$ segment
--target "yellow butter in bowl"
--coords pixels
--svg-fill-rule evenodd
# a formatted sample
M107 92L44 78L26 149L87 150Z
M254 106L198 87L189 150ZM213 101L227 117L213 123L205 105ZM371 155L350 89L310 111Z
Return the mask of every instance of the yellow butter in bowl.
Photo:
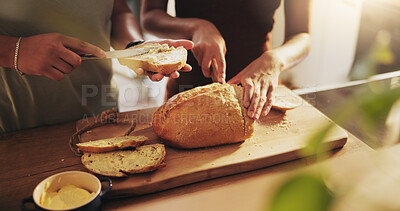
M40 200L40 204L44 207L52 209L70 209L83 205L89 201L95 194L94 192L91 193L84 189L78 187L74 185L66 185L56 192L48 192L46 191L41 194Z

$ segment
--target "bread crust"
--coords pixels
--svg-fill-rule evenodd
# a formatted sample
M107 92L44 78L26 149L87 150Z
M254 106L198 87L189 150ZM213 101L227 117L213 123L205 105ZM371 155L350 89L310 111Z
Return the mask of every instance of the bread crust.
M233 86L228 84L222 84L214 83L209 85L198 87L174 96L156 111L153 117L153 130L167 145L179 148L194 148L207 147L225 144L241 142L250 137L254 130L253 121L248 121L246 125L243 115L242 109ZM245 133L245 124L249 129Z
M244 107L243 102L243 97L244 99L243 92L243 87L241 87L237 85L232 85L235 91L236 95L237 98L241 108L243 120L244 120L244 139L248 139L251 138L254 132L254 122L255 120L251 118L247 115L248 109Z

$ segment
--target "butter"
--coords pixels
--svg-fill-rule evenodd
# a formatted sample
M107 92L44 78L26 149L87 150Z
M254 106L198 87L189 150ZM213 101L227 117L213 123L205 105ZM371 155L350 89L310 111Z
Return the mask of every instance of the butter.
M74 185L68 185L61 188L61 189L56 192L48 192L46 191L42 193L40 199L40 203L43 207L51 209L70 209L78 207L85 204L86 203L90 200L95 193L94 192L90 193L86 190L78 187Z

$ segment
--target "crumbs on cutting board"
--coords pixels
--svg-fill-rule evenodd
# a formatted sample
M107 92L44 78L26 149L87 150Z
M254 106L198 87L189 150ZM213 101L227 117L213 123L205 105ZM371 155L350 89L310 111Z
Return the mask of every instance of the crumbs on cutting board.
M265 132L268 134L272 131L281 130L281 129L288 130L289 130L290 127L295 124L292 120L288 120L286 116L284 116L283 119L282 119L278 121L272 122L275 124L270 125L270 131Z

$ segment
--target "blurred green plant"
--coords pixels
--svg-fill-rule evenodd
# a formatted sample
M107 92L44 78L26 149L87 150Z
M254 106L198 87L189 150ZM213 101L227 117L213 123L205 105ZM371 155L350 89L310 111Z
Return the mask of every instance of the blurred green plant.
M302 173L294 176L289 179L282 184L276 193L270 207L267 207L266 210L273 211L324 211L329 210L336 196L334 190L330 190L324 181L320 176L316 175ZM337 123L348 123L355 124L359 123L362 129L366 132L376 133L377 130L382 130L379 127L381 121L386 119L391 108L400 98L400 87L390 89L378 88L374 86L370 86L372 94L359 96L355 98L352 98L336 109L333 121ZM302 152L304 156L315 156L317 161L328 157L326 147L323 143L332 128L334 128L334 122L330 124L322 126L320 130L311 135L306 146ZM353 121L355 116L359 117L357 122ZM319 172L321 175L327 172ZM325 170L321 167L321 171Z
M276 194L269 210L276 211L318 211L327 210L332 202L333 196L331 192L327 187L324 182L321 178L311 174L301 174L291 178L283 184Z
M377 74L377 69L379 65L388 65L393 64L396 58L391 49L391 35L387 30L382 30L377 33L375 40L369 50L360 60L355 63L352 71L349 76L351 80L356 80L365 79L376 74Z

